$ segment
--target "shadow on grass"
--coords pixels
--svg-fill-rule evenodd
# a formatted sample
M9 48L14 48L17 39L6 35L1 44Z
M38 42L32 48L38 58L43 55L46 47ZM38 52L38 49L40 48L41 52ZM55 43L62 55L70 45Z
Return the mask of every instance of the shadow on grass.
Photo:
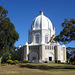
M26 64L24 65L20 65L21 68L25 68L23 67L34 69L39 69L43 70L56 69L75 69L75 67L67 66L68 67L64 66L53 66L41 65L34 65Z

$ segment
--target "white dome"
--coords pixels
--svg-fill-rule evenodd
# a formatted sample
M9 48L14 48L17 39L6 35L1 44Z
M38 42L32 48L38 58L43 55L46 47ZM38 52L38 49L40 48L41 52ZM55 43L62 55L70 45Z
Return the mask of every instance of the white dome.
M51 22L47 17L43 15L43 11L40 11L40 15L36 17L33 21L31 26L32 28L32 30L39 29L49 29L53 30L53 27Z

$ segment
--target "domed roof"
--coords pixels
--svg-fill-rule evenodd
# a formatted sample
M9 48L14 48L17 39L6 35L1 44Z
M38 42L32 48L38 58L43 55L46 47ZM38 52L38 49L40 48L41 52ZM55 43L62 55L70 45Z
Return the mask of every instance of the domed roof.
M31 26L32 28L32 30L39 29L49 29L53 30L53 27L51 22L47 17L43 15L43 11L40 11L40 15L36 17L33 21Z

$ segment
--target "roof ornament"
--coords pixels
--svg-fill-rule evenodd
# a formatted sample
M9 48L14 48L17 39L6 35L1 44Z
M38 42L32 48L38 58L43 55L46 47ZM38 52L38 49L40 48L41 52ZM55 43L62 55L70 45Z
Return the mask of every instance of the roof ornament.
M43 11L41 9L40 14L41 15L43 15Z

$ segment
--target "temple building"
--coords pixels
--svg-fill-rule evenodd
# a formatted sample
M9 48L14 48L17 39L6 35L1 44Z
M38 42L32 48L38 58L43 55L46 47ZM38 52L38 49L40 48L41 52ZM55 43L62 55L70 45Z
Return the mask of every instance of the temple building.
M28 44L26 41L26 44L22 46L20 45L19 44L18 51L18 59L22 61L23 60L29 60L31 62L47 62L56 61L60 61L65 63L66 61L66 49L65 45L60 45L57 41L57 43L53 40L52 39L53 43L51 42L49 42L52 36L54 35L55 38L55 27L53 30L53 26L52 23L49 18L48 19L45 15L44 17L43 11L40 11L40 15L36 17L33 21L31 25L31 28L28 32Z

